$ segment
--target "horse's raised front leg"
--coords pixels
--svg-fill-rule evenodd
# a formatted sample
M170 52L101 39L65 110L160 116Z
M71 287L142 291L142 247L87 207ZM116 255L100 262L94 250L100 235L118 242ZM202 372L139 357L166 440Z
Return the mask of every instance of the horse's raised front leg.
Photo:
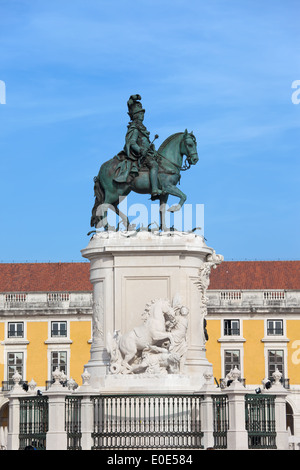
M185 202L187 198L187 197L180 189L175 186L171 185L167 185L164 189L164 191L171 195L178 197L180 199L178 204L175 204L168 209L168 211L173 212L179 211Z
M164 332L156 331L154 332L153 333L152 340L154 344L159 341L167 339L169 339L170 343L170 348L173 346L174 342L174 340L172 334L168 332Z

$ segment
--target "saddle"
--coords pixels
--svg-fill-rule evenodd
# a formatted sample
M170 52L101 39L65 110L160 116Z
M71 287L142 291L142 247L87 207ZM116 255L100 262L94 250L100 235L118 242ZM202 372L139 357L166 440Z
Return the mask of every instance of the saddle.
M119 161L115 169L114 181L121 183L130 183L132 179L142 172L146 172L149 173L149 170L147 166L135 158L133 157L128 159L124 151L121 151L114 157Z

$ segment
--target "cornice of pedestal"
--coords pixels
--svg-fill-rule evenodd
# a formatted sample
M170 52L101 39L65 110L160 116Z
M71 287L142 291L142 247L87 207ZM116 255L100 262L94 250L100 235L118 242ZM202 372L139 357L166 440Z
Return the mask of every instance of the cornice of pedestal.
M100 231L93 234L87 247L81 251L83 257L89 258L93 253L97 252L106 253L126 251L135 252L147 251L154 252L160 251L169 252L179 251L192 252L200 252L206 255L212 254L213 249L207 246L203 236L190 232L170 231L166 232L154 231L146 231Z

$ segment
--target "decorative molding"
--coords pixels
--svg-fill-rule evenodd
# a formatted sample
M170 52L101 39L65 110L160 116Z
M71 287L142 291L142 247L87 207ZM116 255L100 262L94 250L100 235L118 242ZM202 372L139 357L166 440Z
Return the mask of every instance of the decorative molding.
M93 317L92 321L93 327L93 336L94 340L103 340L104 334L103 328L104 316L103 300L102 297L99 297L99 300L94 302L93 305Z
M110 231L100 230L102 231L97 231L92 235L91 240L102 239L117 239L132 238L144 240L148 239L169 238L184 238L187 240L197 240L202 245L206 246L203 235L198 235L191 231L184 232L180 231L164 231L152 230L154 231L146 230L116 231L108 230Z

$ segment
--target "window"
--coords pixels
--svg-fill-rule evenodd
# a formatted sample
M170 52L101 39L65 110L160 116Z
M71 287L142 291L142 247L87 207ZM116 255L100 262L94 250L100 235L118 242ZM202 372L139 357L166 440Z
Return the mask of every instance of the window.
M53 351L51 354L51 373L55 371L57 368L65 374L67 375L67 352L65 351Z
M224 334L225 336L232 335L239 335L240 333L240 324L239 320L224 320Z
M8 368L7 373L7 377L9 382L12 382L12 378L16 371L17 372L22 376L23 379L23 353L21 352L9 352L7 358L8 358L7 365Z
M24 334L24 323L22 322L9 322L8 325L8 337L11 338L23 338Z
M65 321L54 321L56 322L51 322L51 337L66 337L67 335L67 322Z
M276 370L277 369L282 373L282 377L284 377L284 351L282 350L269 350L268 353L268 376L271 380L272 379L272 375Z
M283 320L267 320L267 334L270 335L283 335Z
M225 359L224 370L225 376L233 369L236 367L240 370L240 351L238 350L226 350L225 353Z

